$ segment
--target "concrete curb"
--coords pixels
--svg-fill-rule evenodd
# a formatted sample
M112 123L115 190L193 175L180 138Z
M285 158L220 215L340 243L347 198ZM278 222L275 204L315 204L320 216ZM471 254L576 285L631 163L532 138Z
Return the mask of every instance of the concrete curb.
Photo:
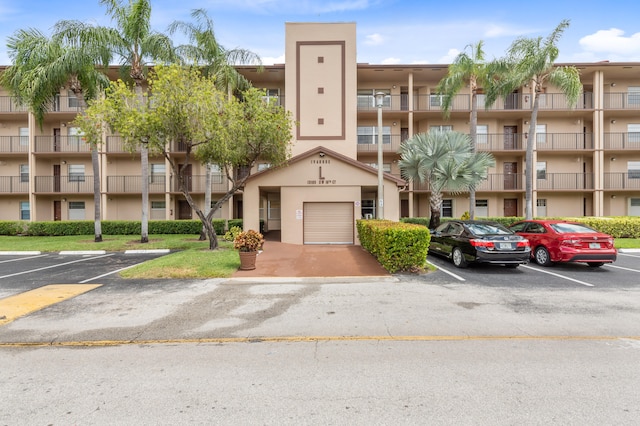
M85 251L61 251L57 254L62 255L101 255L106 254L106 250L87 250Z
M161 254L168 253L171 251L168 249L154 249L150 250L127 250L123 253L128 254Z
M618 251L621 253L640 253L640 248L635 248L637 249L619 249Z
M0 251L0 255L38 255L43 254L39 251Z

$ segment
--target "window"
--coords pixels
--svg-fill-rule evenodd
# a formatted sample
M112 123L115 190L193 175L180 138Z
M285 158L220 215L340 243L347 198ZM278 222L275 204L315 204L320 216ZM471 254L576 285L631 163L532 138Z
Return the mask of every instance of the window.
M23 146L28 146L29 142L29 132L28 128L24 127L20 127L19 129L20 145Z
M23 220L30 220L30 205L28 201L22 201L24 202L20 202L20 219Z
M387 173L391 173L391 163L383 163L383 172ZM374 163L364 163L376 169L378 168L378 163L376 162Z
M165 218L166 205L166 201L151 201L151 219L154 220L161 220Z
M631 179L640 179L640 161L628 161L628 178Z
M476 144L479 145L486 145L488 142L488 125L477 125L476 128Z
M358 144L377 144L378 138L378 126L359 126L357 129ZM383 144L390 144L391 140L391 126L383 126L382 129Z
M85 202L68 202L69 214L69 220L85 220Z
M357 107L361 109L373 108L377 108L375 94L380 92L385 94L383 101L383 108L388 108L391 104L391 98L389 89L361 89L357 91L358 100L357 101Z
M78 109L81 105L81 104L75 93L71 90L67 90L68 103L68 107L71 109Z
M480 200L476 198L475 205L475 215L479 217L488 217L488 200L484 199Z
M165 179L166 169L166 168L165 164L161 163L155 163L150 165L151 167L151 183L163 183Z
M631 105L640 105L640 87L638 86L631 86L629 87L628 88L628 104Z
M451 199L443 199L442 202L441 213L441 217L453 217L453 200Z
M547 215L547 200L545 199L537 199L536 203L537 207L537 216L542 217L548 216Z
M68 168L68 178L69 182L84 182L85 180L85 166L83 165L69 165Z
M628 124L627 128L628 136L628 141L631 142L640 142L640 124Z
M83 139L83 134L80 128L76 127L69 127L68 130L68 143L69 145L78 146Z
M430 131L435 131L448 132L453 131L453 126L451 125L437 125L433 126L430 126Z
M223 176L220 170L220 169L219 165L215 164L210 164L209 167L210 165L211 180L212 184L221 184L223 181Z
M267 201L268 215L269 216L267 216L269 220L277 220L281 219L280 213L281 209L280 201L279 197L269 197Z
M264 99L267 103L272 104L279 105L279 89L265 89L265 96L263 96L263 101Z
M546 172L547 174L547 165L546 161L542 161L544 162L537 162L536 166L536 170L537 174L536 175L538 180L545 180L547 177Z
M438 108L442 106L442 103L443 95L438 94L434 93L431 93L430 98L430 107Z
M545 144L547 141L546 135L547 131L547 127L546 124L537 124L536 127L536 142L540 144Z
M257 171L262 171L270 168L271 166L271 164L269 163L258 163L257 167Z
M20 167L20 181L21 183L25 183L29 182L29 168L28 164L22 164L18 167Z

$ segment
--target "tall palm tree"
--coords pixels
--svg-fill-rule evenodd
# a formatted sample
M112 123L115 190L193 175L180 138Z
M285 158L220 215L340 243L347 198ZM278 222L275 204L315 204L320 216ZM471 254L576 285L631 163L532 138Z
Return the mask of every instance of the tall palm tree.
M477 141L477 133L478 95L480 90L488 88L494 76L504 71L503 63L496 61L488 63L485 60L485 53L483 49L483 40L475 44L466 46L465 50L458 55L449 67L447 75L440 81L436 89L438 93L442 95L442 108L446 119L450 116L455 97L467 84L471 93L470 130L470 135L473 149L475 153ZM471 219L475 219L475 189L470 188L469 205L469 215ZM492 105L485 102L485 107Z
M470 189L474 189L486 178L488 168L495 165L495 161L492 155L486 152L474 152L468 135L453 131L430 131L415 135L401 144L399 152L401 157L399 164L404 178L416 182L429 184L431 192L430 199L430 206L431 214L429 228L433 229L440 224L440 214L443 192L459 193Z
M7 47L14 64L2 74L2 84L22 102L26 104L34 115L37 124L41 129L46 113L52 105L62 86L68 86L79 101L87 101L96 97L98 93L109 85L109 78L95 66L94 58L100 56L101 52L90 52L80 47L67 45L58 37L49 38L37 29L21 29L8 39ZM100 174L98 159L98 145L96 140L91 149L94 181L94 242L102 242L101 219Z
M487 94L487 102L493 102L499 97L506 97L519 88L527 84L531 85L533 105L528 133L525 163L526 201L525 214L527 219L531 219L533 215L533 178L535 170L533 164L533 149L536 142L536 131L540 97L543 92L545 84L550 84L558 88L566 96L568 106L572 108L576 105L582 89L579 72L575 66L554 66L559 54L557 43L563 32L569 25L569 20L563 20L547 38L520 38L514 41L508 50L505 60L509 65L509 72L496 81Z
M170 63L176 59L171 39L167 36L151 29L151 0L130 0L126 2L118 0L100 0L99 3L107 7L107 13L115 23L115 28L91 25L77 21L59 21L56 25L57 34L78 45L89 46L90 50L103 52L107 50L111 53L110 57L101 57L109 60L105 65L115 58L121 63L121 73L133 81L135 91L141 102L147 78L148 65L160 62ZM143 141L135 141L141 152L142 197L141 230L141 243L148 243L149 180L148 147Z

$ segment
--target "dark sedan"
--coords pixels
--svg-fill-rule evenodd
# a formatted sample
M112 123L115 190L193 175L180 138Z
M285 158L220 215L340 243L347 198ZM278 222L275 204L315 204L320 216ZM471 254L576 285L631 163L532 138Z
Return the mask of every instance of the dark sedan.
M585 262L592 267L598 267L606 263L613 263L617 257L617 251L614 245L614 238L610 235L600 232L580 223L558 220L528 220L513 224L509 228L518 234L528 239L533 250L532 256L539 265L549 266L557 262Z
M530 248L528 240L516 234L505 227L495 222L471 220L454 220L443 223L431 232L429 253L441 255L451 259L455 266L461 268L466 267L468 263L481 263L500 264L514 268L521 264L527 264L530 258Z

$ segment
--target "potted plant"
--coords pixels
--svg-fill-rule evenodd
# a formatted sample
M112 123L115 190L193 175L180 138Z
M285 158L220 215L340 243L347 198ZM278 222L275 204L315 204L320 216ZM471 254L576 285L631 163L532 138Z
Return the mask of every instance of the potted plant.
M243 270L250 270L255 269L256 258L258 251L262 249L264 242L263 234L251 229L240 233L234 238L234 248L238 250L241 262L240 269Z

